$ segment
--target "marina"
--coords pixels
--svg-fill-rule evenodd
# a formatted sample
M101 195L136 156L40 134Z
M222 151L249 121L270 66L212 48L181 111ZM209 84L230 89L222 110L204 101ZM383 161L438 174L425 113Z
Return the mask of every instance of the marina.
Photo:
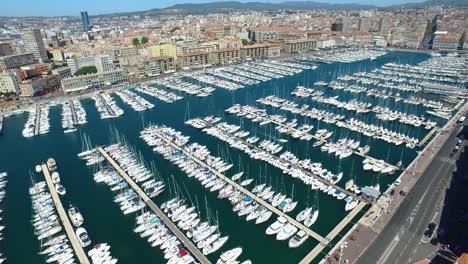
M81 248L88 262L99 263L98 256L108 255L122 263L142 263L152 260L163 263L181 263L186 260L201 263L229 263L230 258L243 263L318 263L337 242L383 193L387 191L424 146L440 133L440 129L466 101L450 95L430 93L424 87L455 89L467 83L457 66L457 61L445 71L436 72L434 65L445 63L442 59L422 54L372 51L342 55L324 55L322 60L298 57L284 61L262 60L191 72L185 72L144 83L56 102L44 102L14 113L4 113L7 123L0 138L1 155L9 158L0 161L0 168L8 172L8 185L2 186L6 199L2 203L1 225L7 227L0 232L4 242L0 247L1 258L7 256L9 263L44 263L43 254L38 254L38 240L30 218L36 214L38 199L53 199L54 194L63 204L70 203L82 213L82 220L74 213L46 208L58 218L66 217L74 236L81 221L92 241L108 241ZM61 186L43 184L40 195L30 199L28 169L53 156L61 166ZM62 245L75 250L65 226L58 223L70 241ZM63 133L69 128L78 133ZM35 149L34 155L23 155Z

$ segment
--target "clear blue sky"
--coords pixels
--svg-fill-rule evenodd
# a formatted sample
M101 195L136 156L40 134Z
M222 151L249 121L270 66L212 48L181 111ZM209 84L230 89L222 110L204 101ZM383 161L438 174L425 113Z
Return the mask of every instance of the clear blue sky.
M51 16L70 15L78 16L80 11L85 10L91 15L120 12L137 11L155 8L160 8L182 3L195 3L219 1L221 0L130 0L41 0L22 0L18 1L12 0L0 0L0 16ZM380 6L385 5L398 4L410 2L420 2L424 0L316 0L317 2L340 3L351 3L372 4ZM256 0L259 2L284 2L288 0ZM240 0L240 2L249 2L249 0Z

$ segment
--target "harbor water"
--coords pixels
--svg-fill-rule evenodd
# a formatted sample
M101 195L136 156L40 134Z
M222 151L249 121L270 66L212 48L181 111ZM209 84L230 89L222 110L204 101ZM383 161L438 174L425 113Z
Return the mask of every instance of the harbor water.
M225 143L183 123L189 118L217 115L230 124L242 125L242 129L271 140L287 139L282 148L289 150L301 159L308 158L335 173L343 172L343 178L337 185L344 187L345 182L352 179L360 186L380 184L382 191L398 177L399 172L392 175L374 173L362 170L362 158L354 155L342 160L312 147L313 141L306 143L278 134L273 125L259 126L248 120L223 112L234 104L251 105L267 109L268 114L278 114L297 119L299 124L306 122L314 126L314 130L325 128L334 132L332 139L352 138L370 146L369 155L394 165L401 160L406 166L416 157L418 148L411 149L368 138L331 124L322 123L256 103L257 99L270 95L274 95L298 103L359 119L368 123L375 123L396 131L404 132L421 140L428 132L423 126L417 128L395 122L377 122L374 113L356 114L315 102L309 98L301 99L290 94L299 84L312 88L317 81L329 82L342 75L375 69L389 62L415 64L427 59L428 55L396 52L391 52L374 60L367 60L345 64L341 63L321 64L317 70L305 70L301 73L231 91L219 88L210 96L203 98L182 94L185 99L172 103L166 103L139 92L134 92L155 104L155 108L141 112L134 111L117 96L111 95L126 114L114 119L100 119L92 99L83 99L82 103L86 111L88 123L80 127L77 132L64 134L61 125L61 106L51 107L50 115L51 125L50 133L26 139L20 134L27 119L27 113L6 117L0 141L0 170L9 173L5 200L2 206L3 212L4 238L1 245L9 263L44 263L44 258L39 255L40 243L33 234L31 201L28 191L32 179L43 180L42 176L34 172L34 167L52 157L56 160L63 184L67 191L62 201L65 206L72 203L80 209L85 219L85 226L94 243L108 242L113 254L122 263L165 263L162 252L159 248L153 248L133 231L135 221L133 215L122 215L118 205L113 202L113 194L106 186L97 184L93 180L93 167L88 167L76 155L82 151L82 135L86 134L95 145L106 145L110 143L112 131L117 130L123 135L128 143L141 153L148 165L154 162L159 173L169 186L177 185L180 193L199 207L201 215L206 219L207 214L218 220L221 233L229 236L229 241L222 249L208 258L215 263L221 252L239 246L244 248L240 260L250 259L255 263L298 263L318 242L310 238L298 249L289 249L286 241L277 241L272 237L265 235L265 228L277 218L273 217L265 224L257 225L233 214L229 201L216 199L217 194L206 191L197 180L187 177L179 168L152 151L139 136L140 131L150 123L172 127L191 137L189 142L196 142L208 146L212 154L222 157L235 165L226 173L231 176L241 169L258 184L266 182L297 200L299 204L293 212L294 216L317 198L320 210L318 221L310 228L324 237L346 216L343 202L321 192L317 193L301 182L294 179L262 161L252 160L244 153L230 147ZM326 96L339 96L339 100L346 101L355 98L364 102L372 102L398 111L414 113L419 116L426 112L423 106L410 106L390 100L374 99L340 90L315 87L324 91ZM165 192L154 200L158 205L176 195L167 188ZM443 120L434 117L430 119L443 124Z

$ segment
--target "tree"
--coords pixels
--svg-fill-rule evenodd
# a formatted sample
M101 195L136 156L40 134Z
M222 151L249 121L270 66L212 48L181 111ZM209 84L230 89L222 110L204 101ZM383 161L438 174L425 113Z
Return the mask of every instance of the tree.
M177 26L173 28L170 30L170 33L172 33L176 31L176 30L180 30L180 27Z
M140 44L140 40L137 38L133 38L132 42L134 46L138 46Z
M148 38L146 37L142 37L141 42L141 44L147 44L148 42Z
M94 66L86 66L88 67L83 67L81 68L77 71L76 71L74 75L77 76L84 75L88 74L97 73L97 68Z
M246 39L242 39L241 42L242 40L242 45L244 46L253 44L254 43Z

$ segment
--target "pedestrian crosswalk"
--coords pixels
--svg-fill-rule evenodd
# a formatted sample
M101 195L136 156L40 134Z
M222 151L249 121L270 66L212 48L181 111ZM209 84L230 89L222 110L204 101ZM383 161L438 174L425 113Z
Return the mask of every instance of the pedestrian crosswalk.
M450 164L452 164L452 165L456 163L456 160L450 157L444 156L442 157L437 157L437 159L443 162Z

